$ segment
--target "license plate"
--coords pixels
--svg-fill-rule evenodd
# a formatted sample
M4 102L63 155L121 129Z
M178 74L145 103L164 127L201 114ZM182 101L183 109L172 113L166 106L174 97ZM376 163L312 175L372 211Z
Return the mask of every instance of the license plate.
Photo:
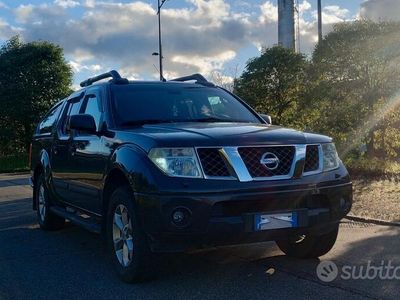
M286 228L290 228L299 227L298 220L298 216L297 212L289 212L285 213L265 214L259 214L255 215L255 231L264 230L279 229Z

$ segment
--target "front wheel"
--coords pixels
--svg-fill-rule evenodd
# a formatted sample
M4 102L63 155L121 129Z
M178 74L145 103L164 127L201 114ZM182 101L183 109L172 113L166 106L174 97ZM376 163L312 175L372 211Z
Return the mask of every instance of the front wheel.
M135 210L133 195L129 187L121 187L116 189L111 196L107 219L107 239L112 260L118 275L123 281L131 283L147 280L153 276L153 264L152 255L147 242L147 237L142 229Z
M286 239L281 240L277 240L276 243L283 253L289 256L299 258L317 258L326 254L332 249L336 241L339 228L338 224L334 229L322 235L307 234L305 235L293 236Z

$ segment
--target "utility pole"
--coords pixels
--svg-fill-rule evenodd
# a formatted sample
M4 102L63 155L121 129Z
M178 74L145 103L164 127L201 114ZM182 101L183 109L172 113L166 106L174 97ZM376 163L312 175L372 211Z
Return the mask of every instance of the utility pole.
M321 0L318 0L318 43L321 43L322 39L322 9Z
M295 50L295 31L294 12L295 8L294 7L294 0L278 0L278 44L286 48L290 49Z
M294 9L296 14L295 27L295 47L296 53L300 53L301 48L300 47L300 15L299 0L296 0L295 5L295 9Z
M160 81L164 81L165 80L163 74L163 59L162 46L161 19L161 9L166 0L158 0L158 10L157 12L158 16L158 20L159 38L159 50L158 54L159 58L159 67L160 77ZM153 53L153 55L158 55L155 53Z

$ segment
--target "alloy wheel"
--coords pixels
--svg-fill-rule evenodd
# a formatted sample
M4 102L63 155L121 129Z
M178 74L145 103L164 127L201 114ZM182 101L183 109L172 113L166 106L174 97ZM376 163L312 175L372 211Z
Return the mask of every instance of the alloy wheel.
M134 245L132 229L132 220L129 214L128 210L123 204L119 204L116 208L114 212L113 221L113 240L115 253L119 262L123 267L127 267L131 262L133 258L134 251L132 250L134 249L133 245Z
M46 201L45 190L43 184L41 184L39 188L38 199L38 203L39 215L42 222L44 222L46 213Z

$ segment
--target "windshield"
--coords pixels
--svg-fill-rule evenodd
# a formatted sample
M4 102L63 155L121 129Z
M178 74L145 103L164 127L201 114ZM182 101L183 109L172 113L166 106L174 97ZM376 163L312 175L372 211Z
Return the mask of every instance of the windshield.
M253 113L240 102L228 93L221 89L212 87L202 87L190 85L186 86L164 84L165 85L112 85L112 96L114 105L115 115L118 125L122 126L127 125L178 122L232 122L261 123L254 113Z

